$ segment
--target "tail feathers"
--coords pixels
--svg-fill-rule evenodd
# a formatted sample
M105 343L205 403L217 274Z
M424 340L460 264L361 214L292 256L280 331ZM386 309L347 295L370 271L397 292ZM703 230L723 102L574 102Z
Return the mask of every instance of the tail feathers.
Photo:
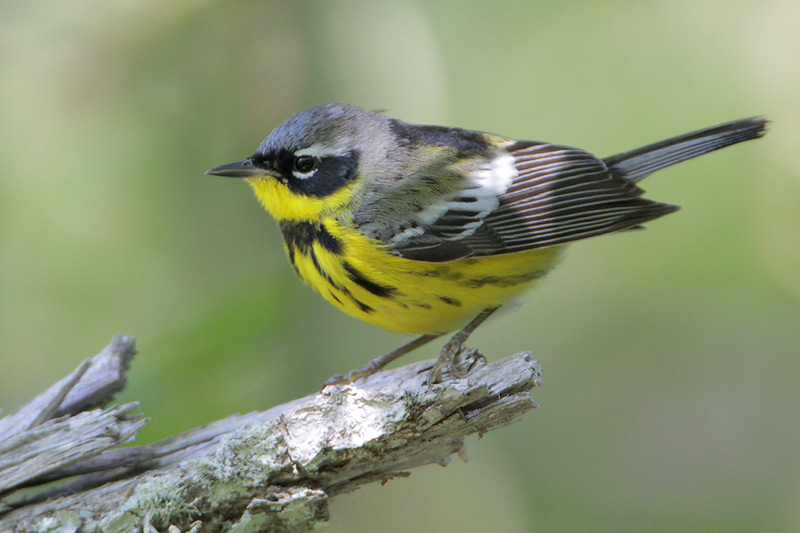
M636 182L661 169L733 144L761 137L766 133L767 120L760 117L751 117L704 129L662 141L634 150L609 157L603 160L614 175Z

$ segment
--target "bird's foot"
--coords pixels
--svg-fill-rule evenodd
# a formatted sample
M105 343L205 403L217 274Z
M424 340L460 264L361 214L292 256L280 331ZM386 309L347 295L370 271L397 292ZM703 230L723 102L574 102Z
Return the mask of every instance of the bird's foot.
M451 341L444 346L439 357L431 370L428 382L430 384L438 383L444 372L455 378L460 380L468 375L477 368L486 364L486 359L477 349L469 347L459 343L454 343Z

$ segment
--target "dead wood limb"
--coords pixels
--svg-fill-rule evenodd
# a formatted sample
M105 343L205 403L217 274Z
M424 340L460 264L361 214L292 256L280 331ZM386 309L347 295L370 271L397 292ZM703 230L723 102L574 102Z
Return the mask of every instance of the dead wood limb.
M409 469L429 463L445 464L453 453L461 452L465 435L483 433L515 421L535 405L527 391L541 382L540 367L529 353L520 353L487 365L480 358L471 373L461 380L446 376L441 384L426 384L432 361L420 362L376 374L351 384L328 387L320 392L264 411L232 416L149 445L118 447L131 440L146 420L132 413L136 403L101 408L124 386L124 375L135 352L131 337L117 336L109 347L21 409L0 421L0 521L1 531L55 531L62 527L80 531L170 531L307 531L328 519L328 499L370 482L406 475ZM34 489L38 485L68 477L72 479L46 489Z

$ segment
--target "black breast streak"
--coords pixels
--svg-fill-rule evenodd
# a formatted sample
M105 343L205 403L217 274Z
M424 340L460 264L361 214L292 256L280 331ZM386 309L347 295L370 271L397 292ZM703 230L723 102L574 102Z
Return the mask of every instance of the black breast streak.
M419 276L439 278L450 281L459 281L464 277L462 273L452 271L450 267L445 265L412 271L414 274Z
M306 222L297 222L293 223L285 223L281 225L291 261L294 266L296 252L302 253L310 258L315 269L322 279L330 285L331 289L330 293L334 300L342 304L341 300L332 291L337 291L352 300L355 305L364 313L373 313L375 309L354 297L348 288L337 283L329 273L324 269L320 263L313 245L317 243L326 250L337 255L341 254L343 247L342 243L327 231L323 225L316 225ZM374 283L373 289L387 290L394 288L383 287ZM373 283L362 277L362 282ZM353 275L348 269L348 276ZM343 262L347 269L348 264Z
M333 289L340 292L345 296L351 299L360 310L365 313L371 313L375 311L375 309L354 297L349 289L335 282L328 272L324 270L319 262L317 255L312 246L309 250L309 255L315 268L319 274L331 287ZM340 299L331 290L330 293L337 302L342 303Z
M292 266L296 273L300 276L300 273L295 260L295 247L287 242L286 249L287 255Z
M322 278L328 283L335 289L346 294L350 294L349 293L346 288L336 283L331 277L321 266L318 260L316 253L312 247L309 254L313 264L315 268Z
M289 251L294 248L307 255L312 248L314 243L317 242L326 250L336 255L342 255L344 246L340 240L331 234L323 224L309 222L305 221L296 222L284 222L280 224L281 229ZM290 252L290 259L294 253Z
M445 296L439 296L439 299L445 303L449 305L455 306L457 307L462 305L461 301L460 301L456 299Z
M351 298L361 311L365 313L371 313L375 311L372 307L351 296Z
M478 289L486 285L494 285L500 287L510 287L532 281L543 277L549 272L549 268L535 271L513 276L497 277L499 276L488 276L477 278L470 278L462 281L461 285L474 289Z
M397 293L397 289L394 287L379 284L369 279L362 273L354 267L348 262L344 260L343 266L351 280L355 283L376 296L384 298L393 298Z

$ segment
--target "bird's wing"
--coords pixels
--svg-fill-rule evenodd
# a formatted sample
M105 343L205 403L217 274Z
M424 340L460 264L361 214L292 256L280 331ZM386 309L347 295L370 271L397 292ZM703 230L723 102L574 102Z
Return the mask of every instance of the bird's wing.
M677 206L660 203L641 198L642 191L631 181L614 175L601 160L582 150L544 143L509 141L495 151L494 155L459 171L463 177L456 191L432 199L405 218L405 222L380 238L393 253L415 260L440 262L471 256L486 256L517 252L558 245L593 236L636 227L645 222L676 210Z

